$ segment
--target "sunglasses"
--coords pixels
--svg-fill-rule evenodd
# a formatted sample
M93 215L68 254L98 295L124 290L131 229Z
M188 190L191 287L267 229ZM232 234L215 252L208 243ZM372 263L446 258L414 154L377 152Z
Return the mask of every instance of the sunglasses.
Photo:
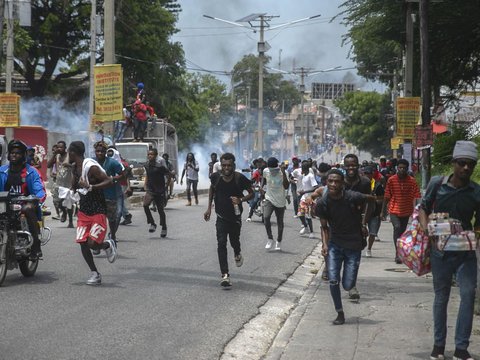
M462 160L456 160L456 163L461 167L469 166L467 167L472 168L474 168L475 167L477 163L476 161Z

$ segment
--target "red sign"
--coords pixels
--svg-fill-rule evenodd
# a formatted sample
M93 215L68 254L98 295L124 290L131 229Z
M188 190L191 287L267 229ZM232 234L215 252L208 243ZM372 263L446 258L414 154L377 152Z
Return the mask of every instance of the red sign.
M422 126L420 125L415 127L415 143L417 148L427 146L432 146L433 144L433 132L432 125Z

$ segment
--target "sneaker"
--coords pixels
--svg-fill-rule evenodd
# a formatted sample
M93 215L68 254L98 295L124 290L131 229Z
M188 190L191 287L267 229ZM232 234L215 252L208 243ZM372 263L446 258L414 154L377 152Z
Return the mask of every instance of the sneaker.
M299 233L301 234L299 235L302 235L306 233L307 229L304 227L302 227Z
M371 250L369 250L367 249L365 253L365 257L369 258L373 257L372 256Z
M273 240L272 239L268 239L266 245L265 244L265 249L271 249L273 244Z
M455 349L454 355L453 358L455 360L474 360L473 357L472 358L467 350Z
M246 222L251 222L252 221L251 217L247 217Z
M89 285L100 285L101 283L101 274L95 271L93 271L88 279L87 278L86 284Z
M432 360L443 360L445 359L444 355L445 347L443 346L438 346L434 345L430 358Z
M277 241L276 242L275 249L276 251L280 251L281 249L281 242Z
M162 228L161 233L162 234L160 234L162 238L166 237L167 235L167 228Z
M349 291L349 299L354 300L358 300L360 299L360 295L356 287L355 287L350 290Z
M243 264L243 257L241 253L237 255L236 255L234 259L235 259L235 262L237 267L241 267Z
M105 249L105 251L108 261L111 263L115 262L115 261L117 257L117 250L115 242L111 239L107 239L106 242L108 242L110 246L109 248Z
M74 228L74 224L71 222L70 221L67 227L68 228Z
M315 237L313 232L312 231L309 235L309 237L310 239L314 239Z
M150 225L149 232L152 233L156 231L156 229L157 225L153 223L153 224Z
M333 322L333 325L343 325L345 322L345 318L344 313L343 311L339 311L337 317Z
M67 212L66 210L62 212L60 221L63 223L66 222L67 218Z
M130 215L131 216L126 216L122 222L119 224L123 225L127 225L132 223L132 219L131 221L132 216Z
M231 283L229 274L223 274L222 277L220 284L223 287L230 287L232 285Z
M298 218L298 215L294 215L293 218Z
M32 250L29 256L29 260L35 262L33 261L38 261L43 255L41 250Z
M100 255L100 251L101 253L100 249L93 249L91 250L93 255Z

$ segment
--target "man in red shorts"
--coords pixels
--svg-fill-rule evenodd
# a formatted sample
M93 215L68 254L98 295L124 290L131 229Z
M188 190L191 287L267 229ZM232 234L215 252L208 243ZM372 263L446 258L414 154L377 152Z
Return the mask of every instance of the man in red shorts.
M68 150L70 163L75 163L73 170L73 181L74 189L80 194L77 228L76 242L80 244L83 256L92 273L87 281L87 285L99 285L101 282L101 276L95 265L93 256L91 250L105 250L108 261L112 263L116 260L117 254L116 246L114 241L110 239L105 240L107 229L106 204L103 189L112 185L112 179L108 177L103 169L95 160L84 157L85 149L84 143L80 141L75 141L70 144Z

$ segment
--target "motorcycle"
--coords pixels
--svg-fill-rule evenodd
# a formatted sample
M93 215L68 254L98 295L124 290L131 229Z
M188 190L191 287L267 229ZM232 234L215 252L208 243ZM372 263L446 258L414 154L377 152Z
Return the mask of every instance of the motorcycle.
M33 237L29 230L26 217L21 211L23 204L30 203L38 205L39 199L33 196L13 196L7 192L0 192L0 286L4 281L8 270L19 268L24 277L30 277L34 275L37 269L39 260L33 261L29 259L33 242ZM52 232L50 228L45 226L44 221L44 216L48 215L48 211L42 211L42 219L38 221L40 243L43 247L51 238Z
M254 209L254 214L261 218L262 223L264 222L263 211L264 204L265 200L261 192L260 187L259 185L255 185L254 188L254 193L260 198L256 203Z

